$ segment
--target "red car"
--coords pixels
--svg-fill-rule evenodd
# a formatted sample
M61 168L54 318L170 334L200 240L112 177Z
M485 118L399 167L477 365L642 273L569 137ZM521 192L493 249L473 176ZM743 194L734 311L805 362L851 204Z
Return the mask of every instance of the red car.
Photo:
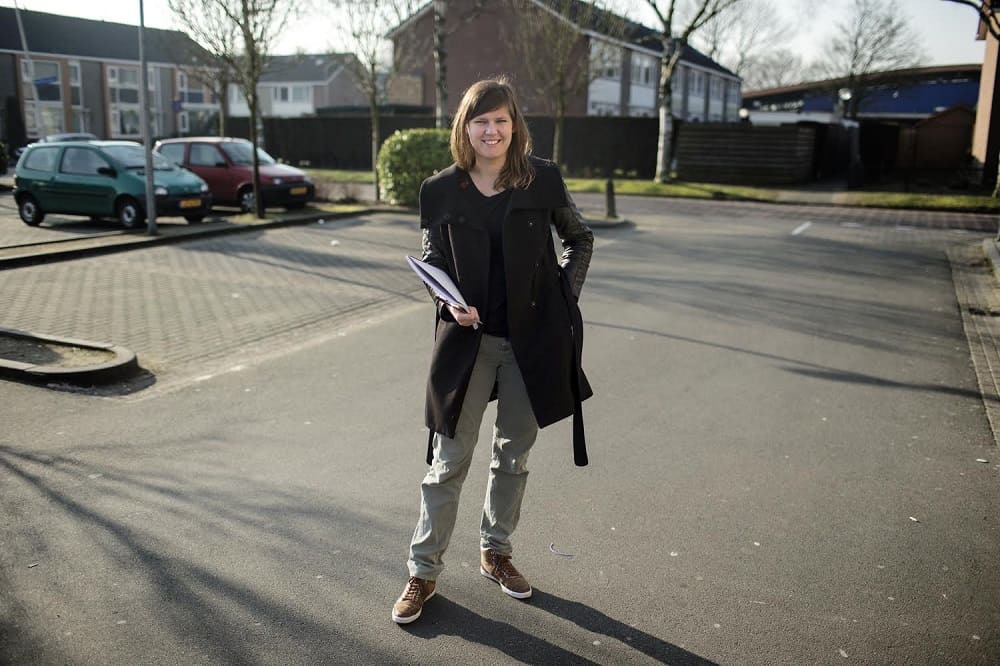
M252 144L244 139L212 137L187 137L158 141L153 148L155 152L195 173L208 183L214 202L218 204L239 206L243 212L254 210ZM315 187L306 173L293 167L278 163L264 151L258 148L258 153L261 189L265 207L274 206L289 208L300 208L315 197Z

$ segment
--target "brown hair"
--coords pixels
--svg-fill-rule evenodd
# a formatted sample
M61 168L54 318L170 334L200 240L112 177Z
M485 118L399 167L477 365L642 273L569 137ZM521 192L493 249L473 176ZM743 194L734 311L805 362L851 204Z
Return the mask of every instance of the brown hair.
M452 156L459 168L469 171L475 165L475 153L465 128L474 117L506 106L512 121L511 143L508 148L504 165L494 186L502 189L527 188L535 177L529 158L532 146L530 133L518 106L513 88L506 77L502 76L497 78L481 80L470 86L465 92L452 123L450 145Z

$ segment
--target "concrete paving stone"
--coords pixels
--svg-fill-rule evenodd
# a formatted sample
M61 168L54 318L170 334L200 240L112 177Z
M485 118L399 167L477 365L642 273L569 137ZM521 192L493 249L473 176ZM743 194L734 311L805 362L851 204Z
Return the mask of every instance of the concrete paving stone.
M322 327L323 323L360 307L395 301L409 304L427 296L402 257L420 250L415 217L377 215L366 218L218 237L176 245L5 271L0 286L0 297L9 305L0 317L3 326L121 344L135 351L142 365L156 372L171 372L238 352L241 346Z

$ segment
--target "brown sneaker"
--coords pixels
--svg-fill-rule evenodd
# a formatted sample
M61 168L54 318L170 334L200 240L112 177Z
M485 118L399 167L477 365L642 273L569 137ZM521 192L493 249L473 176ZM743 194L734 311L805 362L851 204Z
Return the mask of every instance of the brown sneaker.
M532 588L525 578L520 574L510 561L511 557L491 549L481 551L481 574L499 584L502 591L512 597L519 599L525 599L532 596Z
M427 580L416 577L410 577L402 594L394 605L392 613L392 620L399 624L411 623L420 617L424 603L435 595L435 581Z

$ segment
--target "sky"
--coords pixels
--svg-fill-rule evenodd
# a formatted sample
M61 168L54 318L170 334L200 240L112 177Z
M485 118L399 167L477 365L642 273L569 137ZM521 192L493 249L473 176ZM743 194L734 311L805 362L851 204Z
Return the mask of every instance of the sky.
M964 64L982 62L983 42L974 41L978 15L971 9L945 0L892 0L909 19L910 24L921 39L925 65ZM798 35L788 46L808 61L821 55L820 46L831 29L844 14L851 0L771 0L778 6L781 17L797 27ZM313 9L308 10L303 18L290 24L276 46L277 53L341 51L345 48L338 44L334 27L336 18L331 3L321 0L312 0ZM100 0L93 2L77 0L17 0L17 4L23 9L131 24L139 24L139 0ZM144 0L145 24L150 27L184 29L173 18L165 0ZM638 22L655 28L656 17L645 0L608 0L619 10ZM13 0L0 0L0 6L14 6ZM668 0L659 0L660 5L665 7Z

